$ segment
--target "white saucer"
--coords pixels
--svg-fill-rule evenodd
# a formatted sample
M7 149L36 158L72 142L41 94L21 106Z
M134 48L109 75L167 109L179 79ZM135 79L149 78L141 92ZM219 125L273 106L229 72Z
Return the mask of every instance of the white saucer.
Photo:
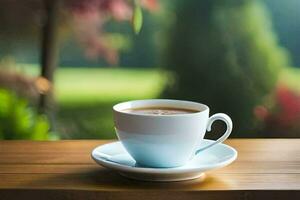
M218 144L198 154L187 164L183 166L174 168L151 168L136 166L132 163L132 159L123 146L120 141L107 144L103 145L97 147L93 150L91 155L94 160L100 165L109 169L115 170L120 174L126 177L134 179L150 181L177 181L188 180L198 178L205 174L204 172L226 166L234 161L237 157L237 151L233 148L227 145L223 144ZM123 158L128 158L128 162L123 162L119 163L107 160L98 155L103 155L114 156L122 155ZM212 140L203 140L201 146L207 144L212 143Z

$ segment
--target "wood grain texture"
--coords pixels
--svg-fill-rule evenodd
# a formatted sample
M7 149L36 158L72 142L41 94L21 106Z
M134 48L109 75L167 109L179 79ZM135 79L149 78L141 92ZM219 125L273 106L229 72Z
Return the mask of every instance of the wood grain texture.
M281 199L293 197L300 197L300 139L231 139L225 142L238 150L238 158L234 163L224 168L207 173L205 181L196 180L168 183L157 183L137 181L124 178L114 172L96 165L90 156L90 152L97 146L111 141L90 140L45 142L25 141L0 141L0 199L19 199L19 197L29 197L33 199L70 199L78 198L95 199L101 198L106 199L144 199L220 199L248 199L267 198Z

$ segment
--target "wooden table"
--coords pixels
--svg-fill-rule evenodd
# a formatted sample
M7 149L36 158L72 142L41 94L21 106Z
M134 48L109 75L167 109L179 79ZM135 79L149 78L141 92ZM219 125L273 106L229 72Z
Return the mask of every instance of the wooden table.
M207 173L204 181L197 180L168 183L161 183L145 182L126 179L111 171L96 165L90 157L91 150L98 145L106 143L111 141L104 141L94 140L42 142L26 141L0 141L0 199L101 199L156 199L180 200L189 199L211 199L248 199L300 199L300 139L230 139L226 143L236 148L239 154L237 160L232 164L224 168Z

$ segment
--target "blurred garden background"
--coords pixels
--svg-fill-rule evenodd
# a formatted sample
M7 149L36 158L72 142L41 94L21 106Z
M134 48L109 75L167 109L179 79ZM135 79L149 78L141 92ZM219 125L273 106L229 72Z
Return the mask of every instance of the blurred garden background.
M211 113L220 112L228 113L233 119L234 129L231 137L300 137L300 56L300 11L300 0L225 0L191 0L187 1L175 0L51 0L30 0L26 1L10 0L1 0L0 8L0 139L35 139L39 140L72 139L110 139L115 138L112 116L112 106L119 102L136 99L163 98L181 99L200 102L210 105ZM216 123L213 128L216 133L225 128L222 123Z

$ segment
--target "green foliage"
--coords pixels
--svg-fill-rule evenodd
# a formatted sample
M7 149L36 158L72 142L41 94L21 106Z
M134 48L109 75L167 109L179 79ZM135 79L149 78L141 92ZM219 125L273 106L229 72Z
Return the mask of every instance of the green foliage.
M134 0L134 7L132 19L132 23L133 29L136 35L137 34L140 32L140 31L142 27L143 17L142 12L142 8L141 10L140 4L138 0Z
M193 0L189 1L178 1L176 11L177 17L173 26L168 34L169 41L166 51L166 56L165 65L170 70L174 71L176 76L174 84L170 85L165 92L165 97L193 100L205 103L211 107L212 113L217 112L224 112L229 114L233 118L234 124L233 136L251 136L255 127L255 119L253 113L253 108L257 105L263 103L264 97L272 91L277 80L280 69L288 65L286 52L278 46L277 39L273 32L269 16L264 6L260 1L252 0L229 0L225 1L213 0Z
M300 49L300 42L299 38L300 32L300 24L298 20L295 20L300 18L300 11L299 13L300 1L298 0L290 0L286 1L278 0L263 0L271 12L274 26L274 28L279 36L281 44L287 48L290 52L290 57L293 62L293 66L300 67L300 59L299 55Z
M300 93L300 68L291 67L287 67L282 71L280 75L279 82L283 85L287 86L289 88L293 91Z
M36 114L32 108L30 108L27 101L18 97L12 92L0 88L0 139L27 139L40 140L47 139L48 137L49 124L45 116L40 115Z

